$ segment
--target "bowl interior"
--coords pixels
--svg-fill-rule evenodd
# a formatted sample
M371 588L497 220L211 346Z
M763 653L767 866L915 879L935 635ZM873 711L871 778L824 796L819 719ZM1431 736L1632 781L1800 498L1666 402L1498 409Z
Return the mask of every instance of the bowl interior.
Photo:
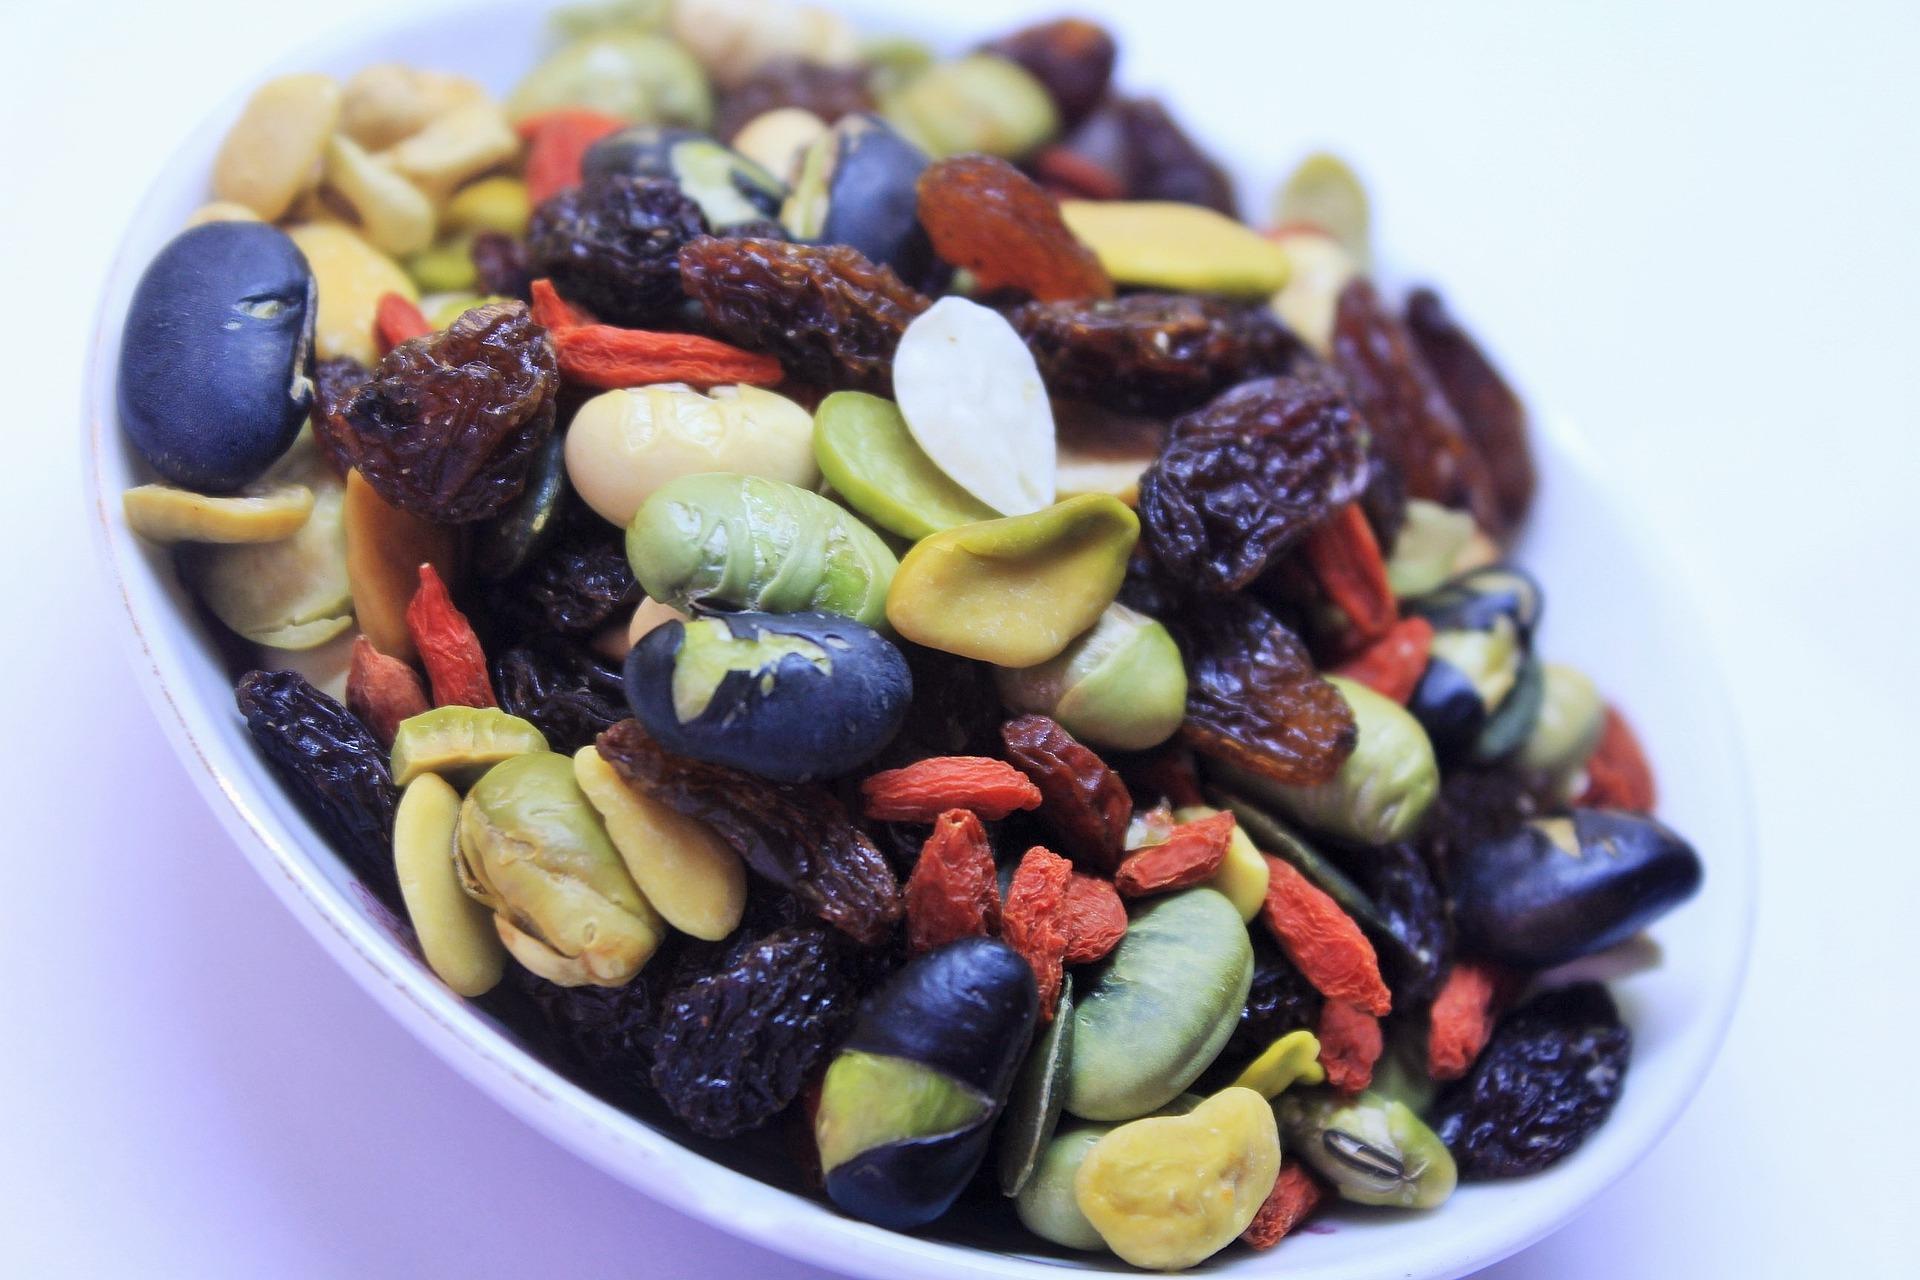
M763 1244L824 1265L871 1276L1048 1275L1063 1267L1127 1271L1113 1259L1037 1254L996 1197L937 1231L913 1238L854 1223L800 1192L778 1144L695 1144L597 1100L533 1058L508 1024L444 991L287 798L253 748L232 705L229 651L178 584L168 555L133 538L119 518L118 492L147 478L114 427L113 386L120 323L138 273L204 197L214 149L249 85L237 86L232 102L185 142L132 220L100 307L86 389L92 495L103 552L129 609L134 657L163 723L243 850L291 909L377 998L473 1082L552 1137L654 1197ZM1607 488L1572 431L1552 419L1541 424L1542 500L1520 555L1547 587L1542 652L1587 669L1639 724L1661 777L1663 815L1696 841L1709 868L1704 892L1656 931L1663 965L1614 985L1637 1042L1626 1092L1611 1121L1561 1167L1528 1180L1462 1188L1439 1219L1344 1210L1270 1255L1232 1251L1203 1269L1312 1278L1457 1275L1517 1250L1560 1224L1647 1151L1677 1115L1709 1064L1731 1012L1745 958L1754 883L1747 798L1732 722L1712 659L1664 562L1640 541L1629 505ZM341 35L279 69L349 73L377 60L411 60L472 74L496 89L509 87L542 48L543 6L494 2L443 7ZM1241 134L1212 138L1227 156L1263 156L1262 181L1301 148L1249 120ZM1121 26L1127 43L1141 44L1173 17L1140 9ZM913 31L958 48L994 25L976 17L966 27ZM874 30L900 29L874 2L839 5Z

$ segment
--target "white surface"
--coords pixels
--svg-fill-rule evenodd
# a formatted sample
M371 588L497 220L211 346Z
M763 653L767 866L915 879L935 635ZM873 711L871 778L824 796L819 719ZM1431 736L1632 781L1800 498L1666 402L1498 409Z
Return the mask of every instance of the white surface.
M1920 202L1910 174L1920 103L1904 78L1919 48L1907 6L1793 17L1750 4L1676 13L1648 4L1542 18L1533 7L1434 6L1400 13L1389 36L1376 15L1299 9L1265 40L1210 40L1204 27L1132 53L1133 83L1171 83L1202 54L1231 81L1271 84L1285 114L1326 119L1370 175L1397 258L1430 266L1527 385L1588 427L1699 591L1748 725L1767 871L1760 948L1730 1047L1702 1097L1665 1146L1573 1227L1491 1273L1496 1277L1889 1274L1911 1182L1900 1174L1897 1110L1840 1105L1849 1086L1885 1088L1902 1068L1903 960L1917 889L1908 833L1889 819L1912 755L1914 590L1898 558L1915 540L1916 416L1906 384L1920 271L1910 241ZM12 396L8 490L15 636L6 701L13 727L4 801L12 820L0 1087L0 1270L30 1274L516 1275L560 1258L579 1274L803 1273L629 1194L525 1129L441 1067L333 968L280 911L185 784L108 634L118 606L99 597L76 499L75 389L88 307L127 208L179 134L248 69L300 39L294 15L220 1L192 13L102 3L80 31L45 6L6 14L0 60L14 164L6 185L4 369L42 385ZM1336 109L1356 65L1409 103L1404 130L1360 139L1338 129ZM1482 51L1484 67L1428 66L1443 33L1448 48ZM1200 124L1231 95L1184 91ZM1550 160L1524 175L1504 163L1517 150ZM1291 65L1286 48L1351 50ZM374 6L339 0L333 18Z

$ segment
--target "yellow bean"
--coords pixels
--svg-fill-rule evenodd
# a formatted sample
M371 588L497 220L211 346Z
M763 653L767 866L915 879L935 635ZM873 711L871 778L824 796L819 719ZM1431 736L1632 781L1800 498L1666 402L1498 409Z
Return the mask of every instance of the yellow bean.
M326 75L302 74L273 79L256 91L223 142L214 164L213 187L216 198L244 205L265 220L275 220L285 213L296 197L316 184L323 149L334 130L340 113L341 91L336 82Z
M397 263L371 246L351 228L333 223L302 223L287 230L307 260L316 280L318 300L315 334L315 353L322 360L346 355L371 366L381 356L374 343L373 324L380 296L390 291L417 302L419 290Z

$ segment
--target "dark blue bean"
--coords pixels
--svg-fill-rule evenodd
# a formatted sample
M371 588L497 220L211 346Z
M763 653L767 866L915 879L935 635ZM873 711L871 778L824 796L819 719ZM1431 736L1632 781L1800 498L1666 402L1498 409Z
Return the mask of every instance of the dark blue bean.
M902 279L917 286L925 282L937 264L931 244L917 217L917 183L931 159L877 116L861 114L844 118L835 125L836 157L827 184L826 214L817 238L824 243L850 245L872 261L892 267Z

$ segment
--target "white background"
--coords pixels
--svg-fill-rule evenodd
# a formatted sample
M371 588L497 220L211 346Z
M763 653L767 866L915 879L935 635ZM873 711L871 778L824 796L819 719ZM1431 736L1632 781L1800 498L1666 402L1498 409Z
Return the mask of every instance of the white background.
M1916 852L1912 821L1920 695L1914 486L1920 481L1920 176L1920 5L1882 4L1215 4L1185 0L1181 29L1129 52L1127 79L1144 87L1177 84L1197 128L1247 109L1306 119L1365 166L1392 256L1438 276L1535 398L1576 419L1696 592L1745 723L1764 863L1759 940L1743 1006L1704 1093L1661 1148L1571 1227L1487 1274L1501 1280L1894 1274L1919 1203L1911 1170ZM394 0L6 3L0 9L0 486L4 486L0 901L0 1274L30 1276L577 1276L814 1275L649 1203L536 1136L479 1095L385 1018L282 913L203 807L141 700L117 638L122 614L97 583L79 490L78 374L93 298L126 214L180 134L258 66L296 47L309 27L386 9ZM1342 105L1361 94L1403 104L1391 128L1344 129ZM1103 5L1123 27L1156 6ZM1277 174L1291 156L1241 157Z

